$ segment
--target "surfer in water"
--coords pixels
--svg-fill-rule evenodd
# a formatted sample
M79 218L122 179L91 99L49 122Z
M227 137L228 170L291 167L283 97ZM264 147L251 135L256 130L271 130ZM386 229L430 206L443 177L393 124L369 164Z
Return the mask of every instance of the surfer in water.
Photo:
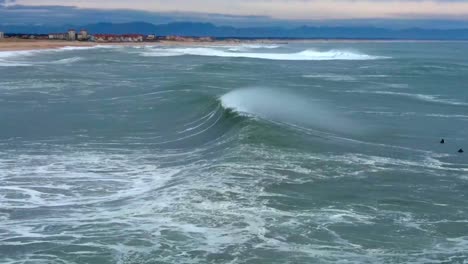
M440 144L445 144L445 140L443 138L440 142Z
M464 153L464 151L465 150L461 149L457 152L460 153Z

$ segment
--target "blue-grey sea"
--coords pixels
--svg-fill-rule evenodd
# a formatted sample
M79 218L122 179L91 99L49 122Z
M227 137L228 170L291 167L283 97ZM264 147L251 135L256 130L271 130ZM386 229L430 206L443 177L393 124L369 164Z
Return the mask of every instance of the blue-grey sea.
M73 264L338 263L468 263L468 153L457 153L462 147L468 152L468 46L466 42L342 42L173 46L121 47L113 45L36 51L0 52L0 264Z

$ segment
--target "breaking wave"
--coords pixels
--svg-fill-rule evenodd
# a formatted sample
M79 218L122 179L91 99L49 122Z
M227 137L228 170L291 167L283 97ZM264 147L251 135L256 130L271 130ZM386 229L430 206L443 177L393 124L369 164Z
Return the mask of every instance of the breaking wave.
M31 55L36 51L1 51L0 54L0 67L23 67L32 66L32 65L28 63L13 61L8 60L10 59L19 56L27 56Z
M281 47L278 45L257 44L243 44L241 45L227 46L229 51L239 52L248 51L254 49L276 49Z
M340 60L369 60L384 59L388 57L376 56L341 50L319 51L310 49L295 53L268 53L242 52L202 47L192 48L158 48L145 52L141 53L142 56L155 57L181 56L185 55L200 56L222 57L239 58L247 58L271 60L301 61Z
M331 108L316 100L305 98L297 95L266 88L246 88L232 91L224 95L220 98L221 104L224 108L245 116L258 118L284 124L291 125L294 127L320 129L337 132L347 131L352 133L362 131L357 125L346 118L342 117Z

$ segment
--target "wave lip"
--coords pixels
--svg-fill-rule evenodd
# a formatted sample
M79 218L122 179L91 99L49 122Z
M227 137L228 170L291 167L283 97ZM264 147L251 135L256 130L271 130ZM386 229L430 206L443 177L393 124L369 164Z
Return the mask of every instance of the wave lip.
M203 47L191 47L189 48L159 48L146 52L141 53L141 55L151 57L156 56L160 57L169 56L181 56L185 55L218 57L237 58L247 58L258 59L273 60L296 61L314 61L337 60L369 60L384 59L389 57L375 56L352 52L351 51L339 50L319 51L310 49L295 53L269 53L247 52L242 52L242 49L235 51L227 51L219 49Z

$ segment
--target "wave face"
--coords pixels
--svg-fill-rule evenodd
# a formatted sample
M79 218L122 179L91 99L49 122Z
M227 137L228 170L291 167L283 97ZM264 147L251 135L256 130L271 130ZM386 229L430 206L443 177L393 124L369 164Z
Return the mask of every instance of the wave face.
M259 118L276 122L309 128L331 130L336 132L345 131L349 133L353 131L357 132L359 126L348 120L342 117L336 112L332 111L330 107L325 106L322 102L290 93L280 91L266 88L246 88L232 91L222 96L220 99L222 106L226 109L232 110L242 115Z
M468 45L464 43L367 43L328 42L324 43L256 44L194 47L170 46L67 49L0 53L0 58L9 66L0 68L0 264L79 264L84 263L117 264L189 263L194 264L243 263L318 263L322 264L401 263L462 263L467 259L468 237L467 162L468 100ZM372 54L393 59L339 60L345 50L355 54ZM225 59L226 54L249 55L250 59ZM164 57L145 57L141 53L159 54ZM330 61L291 59L334 58ZM279 56L285 60L255 58ZM187 51L204 56L183 56ZM460 147L466 149L464 154L456 153ZM28 64L24 68L13 64Z
M155 57L178 56L188 55L199 56L219 57L236 58L245 58L258 59L273 60L296 61L315 61L338 60L370 60L383 59L387 57L374 56L347 51L338 50L322 51L318 51L310 49L295 53L265 53L245 52L241 47L240 52L235 52L227 50L211 48L174 48L164 49L158 48L151 51L141 53L144 56Z

